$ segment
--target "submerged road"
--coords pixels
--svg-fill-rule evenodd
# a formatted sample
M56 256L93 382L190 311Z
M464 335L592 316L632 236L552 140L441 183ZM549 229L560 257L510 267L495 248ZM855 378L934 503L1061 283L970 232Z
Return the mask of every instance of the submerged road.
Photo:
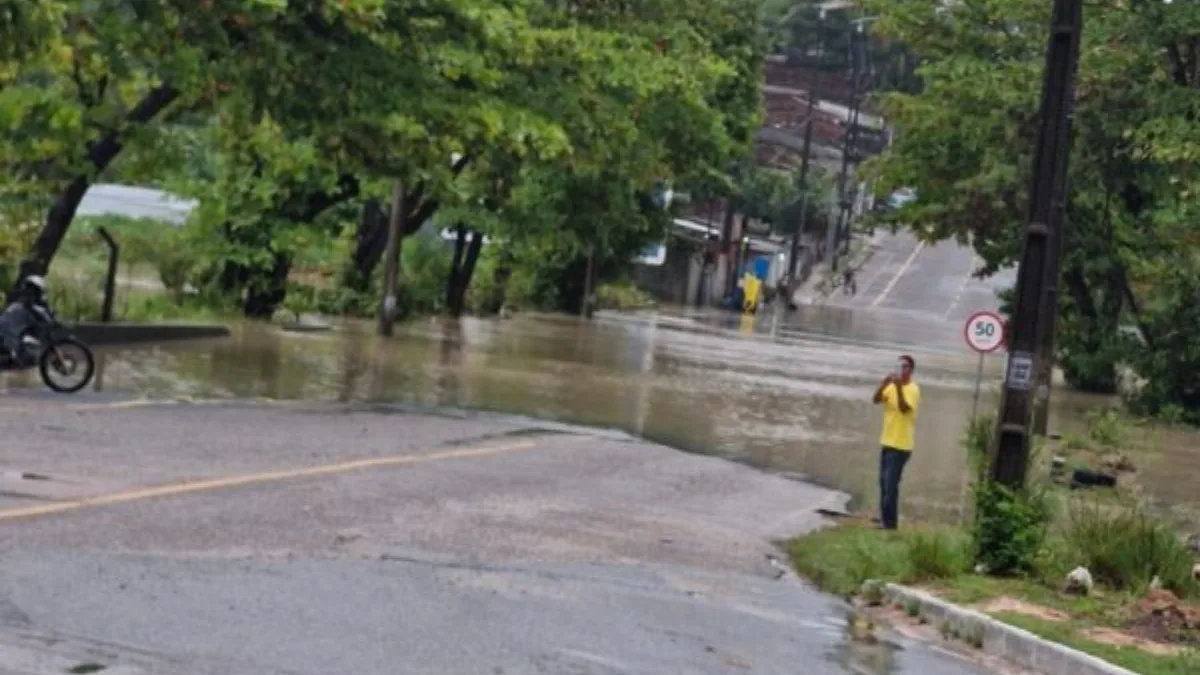
M168 403L11 395L0 398L0 432L5 439L0 498L0 675L84 672L102 666L111 675L566 673L572 674L751 673L968 675L984 671L958 655L900 637L869 646L846 637L846 606L783 573L772 541L818 527L817 508L840 508L844 496L714 458L690 455L622 436L497 416L429 413L328 404Z

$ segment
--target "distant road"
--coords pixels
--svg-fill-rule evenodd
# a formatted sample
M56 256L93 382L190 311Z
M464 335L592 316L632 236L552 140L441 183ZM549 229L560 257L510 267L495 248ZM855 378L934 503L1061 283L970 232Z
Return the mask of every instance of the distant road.
M998 309L997 291L1010 287L1016 277L1012 270L1006 270L988 279L976 279L971 275L981 263L970 248L951 241L930 245L921 244L911 233L903 232L894 235L886 232L877 235L874 242L875 252L857 273L858 292L855 296L844 295L840 287L825 302L830 305L864 309L897 310L955 322L964 320L975 311Z

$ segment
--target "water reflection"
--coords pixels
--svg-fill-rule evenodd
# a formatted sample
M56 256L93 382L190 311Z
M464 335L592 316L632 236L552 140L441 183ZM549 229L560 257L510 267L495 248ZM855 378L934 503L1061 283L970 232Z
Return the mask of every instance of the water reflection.
M830 307L804 307L792 314L765 313L748 323L738 316L689 312L604 315L591 322L565 316L521 316L505 321L428 319L404 325L391 341L375 338L371 324L348 323L329 333L290 333L259 326L241 326L226 340L105 352L98 384L106 390L168 396L222 396L395 402L472 407L620 429L687 450L730 457L757 466L796 474L849 491L869 507L875 498L879 412L868 400L876 384L902 351L915 355L923 394L917 451L905 474L905 508L910 516L961 519L967 482L966 459L958 442L971 411L976 359L961 346L960 326L894 312L855 312ZM1197 456L1168 450L1163 466L1144 467L1144 475L1166 483L1163 494L1181 504L1193 498L1194 484L1176 478L1181 468L1200 477ZM1080 413L1091 401L1058 394L1056 416L1066 428L1080 424ZM992 390L1002 369L1002 357L989 357L984 371Z

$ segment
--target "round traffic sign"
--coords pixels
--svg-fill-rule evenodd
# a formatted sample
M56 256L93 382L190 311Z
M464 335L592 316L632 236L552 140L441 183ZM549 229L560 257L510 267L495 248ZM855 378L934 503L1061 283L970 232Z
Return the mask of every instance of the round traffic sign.
M1004 319L995 313L986 311L979 311L969 317L964 327L964 336L967 343L972 349L980 353L989 353L994 351L1004 344L1005 338Z

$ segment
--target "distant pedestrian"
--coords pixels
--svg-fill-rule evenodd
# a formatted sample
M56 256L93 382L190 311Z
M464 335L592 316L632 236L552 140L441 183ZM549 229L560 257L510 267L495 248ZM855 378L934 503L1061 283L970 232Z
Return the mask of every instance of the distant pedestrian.
M914 448L915 432L920 400L920 387L912 380L916 362L910 355L904 355L899 358L899 371L886 375L873 396L873 403L883 405L883 421L880 441L881 447L879 476L881 514L880 523L882 528L892 530L898 527L899 494L902 474Z
M847 269L843 275L843 293L849 295L856 295L857 289L854 269Z

